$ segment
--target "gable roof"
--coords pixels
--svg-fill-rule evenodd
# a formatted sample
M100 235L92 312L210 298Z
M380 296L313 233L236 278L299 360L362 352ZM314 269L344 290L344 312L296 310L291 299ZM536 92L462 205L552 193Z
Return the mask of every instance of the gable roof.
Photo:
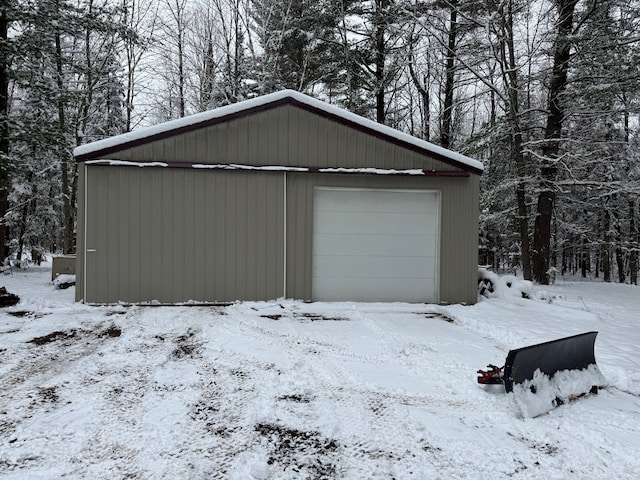
M284 105L293 105L347 126L431 157L448 164L479 175L484 171L483 163L466 156L357 115L344 109L293 90L283 90L277 92L163 123L76 147L73 152L75 159L79 162L102 158L125 149L181 134Z

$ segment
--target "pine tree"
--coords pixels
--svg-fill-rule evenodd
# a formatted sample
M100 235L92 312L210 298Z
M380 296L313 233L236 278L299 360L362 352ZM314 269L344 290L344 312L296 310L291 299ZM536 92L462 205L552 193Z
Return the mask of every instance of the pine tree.
M77 184L76 165L71 153L74 147L86 141L122 132L124 128L122 109L123 94L118 63L116 59L116 37L123 32L112 20L116 13L105 4L98 4L91 0L76 5L60 0L43 0L38 2L21 4L15 36L16 52L11 66L14 83L11 116L14 127L11 138L11 158L15 172L12 182L12 206L8 221L12 229L13 245L20 257L26 247L36 253L49 250L71 253L75 251L75 223Z
M309 0L253 0L251 13L253 21L263 52L257 59L260 76L260 93L266 93L284 88L302 91L310 91L314 86L328 82L334 73L332 68L339 54L336 38L339 9L336 0L313 1Z

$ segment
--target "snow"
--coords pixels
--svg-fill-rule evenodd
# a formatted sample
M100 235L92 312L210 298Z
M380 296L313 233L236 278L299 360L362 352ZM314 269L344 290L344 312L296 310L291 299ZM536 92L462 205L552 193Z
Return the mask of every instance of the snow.
M539 369L534 372L533 378L515 386L513 398L523 417L536 417L549 411L559 404L558 399L562 402L581 396L590 391L592 387L598 387L603 385L607 382L596 365L589 365L586 371L566 370L558 372L551 378L542 373ZM535 393L531 388L535 387Z
M456 162L482 172L484 167L481 162L461 154L444 148L360 116L334 105L330 104L293 90L282 90L277 92L174 120L141 129L76 147L73 152L75 157L79 157L107 149L111 149L132 142L137 142L161 134L190 127L216 119L236 114L288 98L291 98L309 107L314 108L395 139L420 148L437 155L441 155Z
M0 477L4 479L220 478L237 479L279 479L324 478L365 479L636 478L640 467L640 371L638 355L640 296L636 286L561 280L549 287L520 286L515 276L509 290L471 306L392 303L307 303L291 300L240 302L227 306L91 306L75 303L73 288L59 290L50 282L50 265L15 270L1 278L8 291L22 297L18 305L0 310ZM503 364L508 350L593 330L599 331L595 354L606 385L599 393L577 398L532 419L524 414L514 394L506 394L501 386L478 386L475 372L489 363ZM547 388L572 388L579 379L572 374ZM509 293L527 290L529 298Z
M118 166L125 166L148 167L168 167L168 164L164 162L137 162L121 160L107 159L102 159L100 160L87 161L86 163L90 165L93 164L101 165Z
M355 174L360 173L380 175L427 175L433 171L417 169L391 169L369 168L322 168L314 169L307 167L300 167L276 165L266 165L262 166L239 164L219 164L181 163L173 163L173 165L179 165L183 168L220 170L239 170L262 171L291 172L307 172L316 171L320 173L350 173ZM86 161L88 165L121 166L154 167L160 167L165 168L171 165L164 162L138 162L109 159L94 160Z
M319 169L319 173L365 173L370 174L393 175L426 175L425 170L417 169L407 169L403 170L393 169L364 168L323 168Z
M69 286L75 284L76 280L76 276L72 274L60 274L56 276L57 277L53 280L53 284L58 288L64 287L65 285Z
M269 171L301 172L306 172L310 170L305 167L295 167L270 165L264 166L257 166L237 164L193 164L193 168L202 169L213 169L236 170L246 170Z

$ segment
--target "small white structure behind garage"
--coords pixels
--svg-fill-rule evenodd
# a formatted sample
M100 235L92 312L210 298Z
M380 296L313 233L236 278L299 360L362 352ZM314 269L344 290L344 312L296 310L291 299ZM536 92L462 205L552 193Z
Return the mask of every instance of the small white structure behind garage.
M294 91L282 91L79 147L74 151L79 173L76 300L88 303L146 303L223 302L285 298L332 301L397 301L443 303L475 303L477 299L478 211L481 163Z

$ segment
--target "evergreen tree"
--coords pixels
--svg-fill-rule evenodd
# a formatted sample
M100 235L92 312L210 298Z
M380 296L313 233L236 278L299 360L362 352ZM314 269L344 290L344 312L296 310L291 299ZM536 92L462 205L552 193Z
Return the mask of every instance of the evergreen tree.
M7 218L12 231L13 245L20 258L25 247L35 253L50 250L72 253L75 249L75 221L77 186L76 164L71 154L73 148L83 142L122 132L124 128L122 109L123 94L116 57L116 37L123 32L112 23L115 13L108 5L88 0L77 5L61 0L21 2L14 39L16 54L12 63L12 73L14 80L11 119L15 126L12 133L10 157L14 167L11 213Z
M308 0L253 0L251 14L263 53L259 55L257 67L260 73L260 93L266 93L284 88L307 92L316 85L328 82L334 72L332 67L340 53L337 49L336 32L338 18L335 0L312 1Z

